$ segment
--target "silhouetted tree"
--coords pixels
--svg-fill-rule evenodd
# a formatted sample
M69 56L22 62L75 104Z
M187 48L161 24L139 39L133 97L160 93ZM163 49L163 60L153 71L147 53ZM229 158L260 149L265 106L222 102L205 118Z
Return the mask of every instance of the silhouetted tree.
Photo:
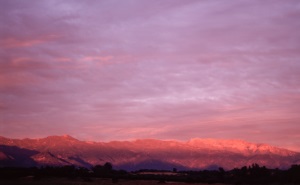
M112 164L108 162L106 162L103 167L105 168L103 169L107 172L111 172L113 168Z
M97 165L93 167L92 168L93 173L94 171L95 176L101 177L106 176L107 176L111 175L113 171L113 167L111 163L107 162L102 166L103 165Z
M173 172L177 173L175 172L177 172L177 168L173 168Z
M290 181L290 182L295 183L300 183L300 165L292 165L290 169L286 172L288 172L288 177Z

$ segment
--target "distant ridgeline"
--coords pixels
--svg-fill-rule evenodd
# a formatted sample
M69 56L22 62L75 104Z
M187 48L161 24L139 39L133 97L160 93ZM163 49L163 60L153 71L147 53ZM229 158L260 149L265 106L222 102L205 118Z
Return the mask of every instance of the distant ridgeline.
M254 164L271 168L287 169L294 165L300 164L300 154L292 151L263 144L256 144L238 140L193 139L187 142L167 141L147 139L131 141L93 142L80 141L70 136L51 136L39 139L11 139L0 136L0 167L34 167L51 166L55 167L64 166L70 166L82 167L90 169L98 164L102 165L106 162L113 163L115 169L130 171L134 171L144 169L169 170L175 168L180 171L199 170L217 170L221 167L226 170L231 170L235 168L240 168Z

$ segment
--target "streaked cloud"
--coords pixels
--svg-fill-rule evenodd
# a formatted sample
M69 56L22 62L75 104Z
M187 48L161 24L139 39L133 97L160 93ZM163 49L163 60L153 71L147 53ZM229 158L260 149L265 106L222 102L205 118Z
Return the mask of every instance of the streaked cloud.
M267 143L299 150L299 136L296 131L300 130L299 120L300 100L300 41L299 2L295 0L279 1L280 0L252 1L188 1L170 0L153 2L144 0L106 1L21 1L17 0L7 1L1 0L0 7L3 27L0 37L0 87L1 105L0 135L11 137L39 137L55 134L69 134L80 139L113 140L151 137L161 139L171 139L186 140L193 137L234 138Z

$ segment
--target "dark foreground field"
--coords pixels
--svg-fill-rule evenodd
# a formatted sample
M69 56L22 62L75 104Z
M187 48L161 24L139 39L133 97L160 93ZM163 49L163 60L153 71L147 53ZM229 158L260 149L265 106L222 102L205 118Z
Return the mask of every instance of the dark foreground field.
M300 184L300 165L294 165L289 169L285 170L275 169L270 169L254 164L249 167L245 166L240 169L236 168L232 170L226 171L222 168L216 170L178 171L175 167L173 171L151 170L146 169L133 172L129 172L122 170L114 170L110 163L106 163L103 165L98 165L89 169L81 167L69 166L61 166L53 167L49 166L37 168L37 167L26 168L8 167L0 168L0 184L7 185L41 184L46 185L70 185L91 185L95 184L104 185L118 184L123 185L140 185L163 184L181 185L185 184L204 185L210 184L221 185L260 185L264 184L273 185L293 185Z
M37 180L30 177L26 177L26 178L17 179L13 180L8 180L0 179L0 184L3 185L156 185L160 184L181 185L211 185L211 183L197 183L175 182L160 182L156 180L128 180L122 179L117 182L113 182L111 179L105 178L92 178L90 182L86 182L80 179L58 178L48 178ZM297 185L294 183L272 183L268 185ZM230 185L232 184L214 183L212 184L215 185ZM241 183L237 183L240 185L249 185L246 183L247 184ZM255 184L250 184L253 185L257 185ZM235 185L237 184L233 184L231 185Z
M0 179L0 184L7 185L59 185L152 185L163 184L180 185L184 185L189 183L179 182L161 182L154 180L122 180L122 179L117 182L112 182L112 180L111 179L103 178L92 178L92 182L85 182L79 179L58 178L50 178L38 180L35 180L29 177L26 178L25 178L14 180L6 180ZM201 183L191 183L194 185L207 185L209 184ZM214 185L224 185L218 183Z

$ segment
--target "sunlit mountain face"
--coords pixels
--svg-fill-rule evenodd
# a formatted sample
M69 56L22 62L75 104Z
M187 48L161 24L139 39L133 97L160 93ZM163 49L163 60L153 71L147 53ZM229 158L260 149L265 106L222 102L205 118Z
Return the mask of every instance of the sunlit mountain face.
M73 165L77 166L90 167L98 164L102 165L106 162L111 162L116 169L134 170L143 169L159 169L168 170L175 168L182 170L187 169L215 169L221 167L225 169L232 169L236 167L248 166L254 163L271 168L287 168L294 164L300 164L300 153L295 152L281 148L274 147L266 144L257 144L239 140L196 139L192 139L186 142L157 140L153 139L145 139L130 141L94 142L81 141L67 135L63 136L51 136L39 139L11 139L3 137L0 138L0 166L44 166L48 165L52 166Z

